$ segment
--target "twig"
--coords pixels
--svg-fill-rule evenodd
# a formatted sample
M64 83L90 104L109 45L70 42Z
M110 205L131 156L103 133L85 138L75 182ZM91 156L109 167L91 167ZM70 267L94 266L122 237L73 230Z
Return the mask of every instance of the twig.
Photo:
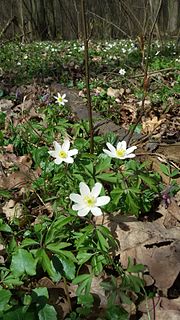
M67 282L65 277L63 277L64 287L67 299L69 305L70 311L72 311L72 307L70 298L68 289Z
M85 68L85 76L87 95L88 114L89 121L89 125L90 141L90 153L93 153L94 151L94 134L93 123L92 108L90 91L89 76L89 61L88 44L87 25L85 9L85 5L84 0L81 0L81 10L82 20L83 32L84 46L84 50Z
M163 68L165 69L155 70L157 71L152 71L148 73L149 75L158 74L158 73L170 71L177 70L177 68ZM144 76L143 72L142 74L138 74L130 77L132 79L140 77L143 77Z
M148 72L149 60L150 53L151 47L151 41L154 28L158 17L162 2L162 0L161 0L159 4L159 6L152 26L149 34L147 50L146 61L144 72L144 76L143 87L144 89L140 113L135 124L129 133L128 132L127 145L128 145L130 141L137 126L141 120L142 117L145 111L145 99L147 95L149 82ZM147 114L147 111L146 112Z

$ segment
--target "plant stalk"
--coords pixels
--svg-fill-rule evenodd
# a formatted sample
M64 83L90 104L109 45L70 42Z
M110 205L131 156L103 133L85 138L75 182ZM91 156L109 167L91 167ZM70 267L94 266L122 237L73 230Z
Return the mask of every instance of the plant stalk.
M89 59L88 44L89 38L88 40L87 29L87 22L85 8L85 0L81 0L81 9L82 23L83 33L84 47L84 51L85 69L85 77L87 96L88 114L89 122L89 126L90 144L90 153L92 154L94 151L94 132L93 123L92 108L90 91L89 70Z

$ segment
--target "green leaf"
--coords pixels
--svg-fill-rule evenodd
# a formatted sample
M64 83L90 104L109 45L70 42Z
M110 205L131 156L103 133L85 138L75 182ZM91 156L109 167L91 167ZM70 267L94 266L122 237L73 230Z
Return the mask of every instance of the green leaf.
M46 248L50 250L51 251L57 253L62 251L60 250L66 247L71 246L71 243L61 242L62 243L57 242L59 243L54 243L48 244Z
M39 243L38 242L34 240L29 238L25 238L22 242L21 244L21 248L27 247L28 246L39 245Z
M133 195L129 192L126 196L126 198L125 203L126 203L128 207L128 211L130 211L134 214L138 216L140 208L139 209L138 202L138 198L134 195Z
M67 258L63 255L61 254L57 254L59 255L56 255L60 261L63 267L63 270L66 278L70 280L74 279L75 277L75 272L76 270L75 265L73 261Z
M127 295L122 291L120 291L119 294L119 296L123 304L131 304L132 302L128 295Z
M7 310L7 306L11 297L12 294L11 294L10 290L0 288L0 310L1 312Z
M175 169L171 172L170 177L174 178L173 177L180 175L180 171L177 169Z
M61 275L56 271L51 261L46 253L44 249L39 249L36 254L36 255L38 259L40 264L41 264L44 271L45 272L47 272L49 276L50 276L52 280L56 282L60 280L61 279Z
M59 230L66 225L70 223L74 220L74 217L70 217L72 216L68 217L64 217L58 218L58 219L53 225L53 227L57 229L58 230Z
M36 264L37 262L33 257L31 253L24 249L19 248L19 249L15 250L17 251L12 255L12 259L10 268L13 274L17 276L19 276L25 274L31 275L31 276L36 274Z
M96 178L100 180L108 182L115 183L117 182L117 175L114 173L102 173L96 176Z
M77 260L74 255L71 251L63 250L62 251L61 249L60 254L66 257L72 261L76 263L77 261Z
M120 199L124 191L124 190L117 188L116 188L112 190L110 194L113 202L115 205L118 205Z
M91 262L93 269L93 271L95 275L99 275L102 271L103 270L103 266L106 262L105 257L102 255L96 255L98 256L93 256Z
M56 236L57 233L62 230L63 227L70 223L74 220L74 217L70 216L72 217L67 217L61 216L63 217L59 217L58 220L55 221L51 226L49 230L46 235L45 242L46 246L49 243L53 242L55 240Z
M127 320L129 319L129 315L127 311L126 311L121 307L118 305L114 305L110 307L109 307L106 313L106 319L109 320Z
M144 174L140 174L139 176L145 183L147 185L153 190L157 192L157 188L155 184L156 184L156 181L152 178Z
M169 166L166 165L162 163L160 165L161 172L162 171L165 175L170 176L171 173L170 170Z
M98 240L101 250L107 252L109 248L109 246L106 240L100 231L97 229L96 231Z
M78 304L80 304L86 307L86 308L89 307L93 306L94 299L92 294L88 293L90 294L83 295L79 295L78 298Z
M48 299L49 298L48 289L45 287L39 287L34 289L31 291L35 292L35 294L39 297L43 296L47 298Z
M4 315L3 316L3 320L34 320L35 318L34 313L30 312L26 312L25 314L22 306L21 308L19 308L15 310L9 312Z
M82 293L87 294L91 293L90 292L92 280L92 276L94 275L91 274L84 274L79 276L74 279L72 283L74 283L72 284L78 284L78 287L76 291L77 296L84 294ZM84 280L80 281L79 282L80 278L78 279L78 283L76 283L76 280L75 283L74 282L78 277L81 277L82 276L81 280L82 279ZM83 276L87 276L85 277L83 279Z
M102 159L101 158L97 165L96 166L95 171L96 169L96 174L100 173L102 171L109 169L111 166L111 158L109 157L104 156L106 157Z
M77 256L78 264L81 265L88 261L93 255L92 253L82 252L78 252Z
M9 288L11 289L15 286L19 286L23 284L23 283L19 278L14 276L14 275L11 274L9 275L5 278L2 280L3 284Z
M52 305L46 304L38 313L39 320L57 320L57 313L55 309Z
M3 219L0 219L0 231L8 232L12 233L12 230L9 225L3 222Z
M94 166L92 162L88 163L90 164L84 166L85 173L90 177L92 177L94 173Z
M93 277L92 276L91 274L81 274L83 275L79 275L74 279L73 279L72 283L76 285L82 282L84 282L84 281L89 279Z
M10 199L12 196L10 192L6 190L0 189L0 197L1 197L5 198Z
M144 265L142 264L135 264L134 266L129 256L128 258L128 265L127 272L134 273L142 272L144 269Z

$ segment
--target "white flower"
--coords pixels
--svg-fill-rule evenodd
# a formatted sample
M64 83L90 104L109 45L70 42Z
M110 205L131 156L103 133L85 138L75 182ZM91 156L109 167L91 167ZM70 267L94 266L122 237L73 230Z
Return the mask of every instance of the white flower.
M72 157L78 153L78 150L76 149L69 150L70 146L70 141L67 139L65 139L63 144L61 146L58 142L54 141L53 143L55 150L53 151L48 151L48 152L51 156L55 158L54 162L56 163L54 164L61 164L63 161L67 163L73 163L74 161Z
M122 69L119 70L119 74L123 76L126 74L126 73L125 69L120 68Z
M135 156L135 154L131 153L138 147L134 146L127 148L127 144L126 141L121 141L123 142L118 142L118 143L116 148L111 144L107 142L106 144L109 149L110 150L103 149L104 152L109 156L113 158L123 159L130 158L134 158Z
M60 95L62 94L58 93L56 94L58 95L53 97L57 100L56 101L59 105L60 107L61 105L64 106L66 102L68 102L67 98L66 100L65 97L66 99L66 94Z
M98 207L105 205L110 202L110 197L108 196L102 196L98 197L101 191L102 185L101 183L95 183L95 184L91 191L90 190L87 184L83 182L82 181L79 185L80 190L80 194L71 193L70 195L70 199L76 203L72 206L72 210L78 211L78 216L82 217L87 215L91 211L94 216L98 216L102 215L102 210Z

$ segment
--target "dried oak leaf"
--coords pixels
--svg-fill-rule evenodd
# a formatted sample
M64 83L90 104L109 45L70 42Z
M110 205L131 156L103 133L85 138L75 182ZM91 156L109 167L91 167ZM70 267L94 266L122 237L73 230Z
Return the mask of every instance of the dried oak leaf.
M124 267L127 267L128 257L130 257L138 263L141 263L148 267L150 274L155 281L155 285L161 290L166 290L171 287L179 274L180 266L180 227L176 227L167 229L157 221L149 222L134 221L134 219L126 218L118 215L112 218L109 227L117 238L120 244L120 248L119 253L121 257L121 262ZM128 228L121 228L122 223Z

